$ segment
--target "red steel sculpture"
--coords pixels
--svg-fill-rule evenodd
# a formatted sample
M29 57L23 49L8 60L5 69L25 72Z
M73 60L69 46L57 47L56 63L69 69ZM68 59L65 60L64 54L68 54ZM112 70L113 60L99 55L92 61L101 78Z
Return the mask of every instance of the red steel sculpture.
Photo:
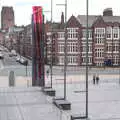
M44 87L44 83L45 85L44 80L44 28L43 30L44 26L43 17L42 11L42 7L38 6L33 6L32 22L32 47L33 45L32 50L32 86L40 86Z

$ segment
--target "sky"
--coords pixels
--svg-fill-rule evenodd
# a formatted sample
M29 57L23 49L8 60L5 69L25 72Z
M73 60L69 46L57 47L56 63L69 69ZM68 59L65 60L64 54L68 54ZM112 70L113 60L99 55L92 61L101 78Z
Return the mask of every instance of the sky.
M45 14L45 20L50 20L51 18L50 9L51 11L51 0L0 0L0 8L2 8L2 6L13 6L14 11L15 15L15 24L18 25L27 25L31 23L32 6L42 6L44 14ZM92 15L102 15L104 9L107 8L112 8L113 10L113 15L117 15L120 16L120 0L89 0L89 14ZM85 15L86 13L86 0L67 0L67 18L68 20L71 15L77 16L78 15ZM64 6L59 6L56 4L64 4L65 2L65 0L53 0L53 21L57 21L56 22L60 21L61 16L61 12L64 12ZM48 11L50 12L45 12L44 11Z

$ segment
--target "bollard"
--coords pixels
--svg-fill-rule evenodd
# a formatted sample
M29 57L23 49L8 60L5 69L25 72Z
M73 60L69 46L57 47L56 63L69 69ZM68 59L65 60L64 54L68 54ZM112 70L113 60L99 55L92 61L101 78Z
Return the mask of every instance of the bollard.
M15 85L15 78L14 71L10 71L9 76L9 85L10 87L14 87Z

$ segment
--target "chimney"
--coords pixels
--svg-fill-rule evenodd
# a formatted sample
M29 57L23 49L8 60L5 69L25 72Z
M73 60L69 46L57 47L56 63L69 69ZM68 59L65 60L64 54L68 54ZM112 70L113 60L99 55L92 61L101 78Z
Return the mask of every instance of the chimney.
M105 10L104 8L103 15L104 16L113 16L113 13L112 8L106 8Z

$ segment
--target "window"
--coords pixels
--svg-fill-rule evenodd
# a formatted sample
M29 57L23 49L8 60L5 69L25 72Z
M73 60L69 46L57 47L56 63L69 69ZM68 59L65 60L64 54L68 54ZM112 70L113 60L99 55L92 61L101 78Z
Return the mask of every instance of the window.
M59 44L58 47L58 52L64 52L64 44Z
M83 52L86 52L86 46L83 46Z
M83 29L82 32L83 38L86 38L86 33L87 35L86 31L87 33L86 29ZM88 38L92 38L92 30L88 30Z
M113 45L114 47L114 51L119 51L119 44L115 44Z
M72 43L68 43L67 48L67 52L77 52L78 50L77 43L74 43L70 42Z
M111 38L112 36L111 37L112 29L111 27L107 27L106 30L106 38Z
M103 43L103 39L99 38L97 38L97 42L96 43L98 44Z
M105 28L95 28L95 34L97 38L104 38L105 36L104 37L105 33Z
M78 28L67 28L68 39L76 39L78 36Z
M64 39L64 32L58 32L58 39Z
M96 57L103 57L103 49L96 49Z
M60 56L59 58L60 62L60 64L64 64L64 56Z
M114 65L118 65L119 63L119 58L116 54L113 58L113 63Z
M89 33L89 38L92 38L92 30L90 30Z
M86 30L84 28L82 31L82 37L85 38L86 38Z
M92 57L88 57L88 63L92 63ZM86 63L86 57L83 57L82 60L83 63Z
M112 44L108 44L107 49L108 52L112 51Z
M75 56L68 56L67 59L67 63L70 64L76 64L77 62L77 57Z
M92 52L92 46L90 44L88 47L88 52ZM83 46L83 52L86 52L86 46Z
M113 38L119 38L119 28L118 27L114 27L113 30Z

